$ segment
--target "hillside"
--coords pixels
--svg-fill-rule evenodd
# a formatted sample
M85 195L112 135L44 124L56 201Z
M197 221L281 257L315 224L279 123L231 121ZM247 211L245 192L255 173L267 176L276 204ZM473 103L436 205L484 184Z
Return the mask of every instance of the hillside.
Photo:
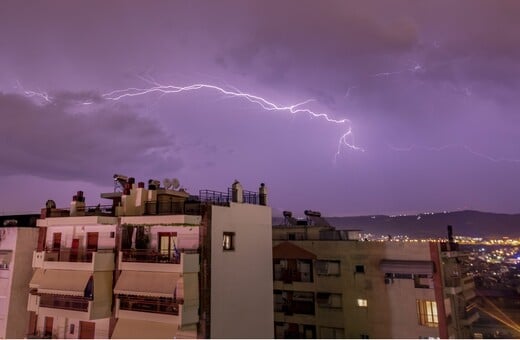
M424 215L422 214L418 215L398 216L393 217L384 215L339 217L326 217L330 224L340 229L360 229L366 233L389 235L405 234L409 236L418 237L447 237L447 225L453 225L454 235L482 237L520 237L520 214L500 214L466 210L468 211L462 211ZM275 218L272 223L279 224L283 219L281 218Z

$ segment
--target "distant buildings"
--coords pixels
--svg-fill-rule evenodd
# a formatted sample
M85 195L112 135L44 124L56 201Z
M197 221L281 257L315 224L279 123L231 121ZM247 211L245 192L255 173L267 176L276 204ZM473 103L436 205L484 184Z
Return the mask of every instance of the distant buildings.
M290 212L284 212L285 222L273 227L265 186L261 185L258 193L245 191L237 180L227 192L201 190L196 197L180 189L177 181L149 181L148 185L117 174L114 178L121 190L102 194L111 203L106 206L86 206L83 192L78 192L67 209L58 209L53 201L48 201L37 222L37 228L21 228L19 222L12 219L0 226L0 325L3 337L54 338L395 338L467 338L476 335L471 326L479 317L475 300L475 285L465 266L466 253L454 242L450 230L448 242L362 241L359 230L336 230L318 212L305 211L306 219L295 219Z
M444 338L452 337L467 338L471 336L471 325L479 316L474 304L475 288L472 277L467 276L459 260L466 255L458 251L458 244L452 243L363 242L359 238L359 231L335 230L317 212L305 211L307 218L303 220L293 219L291 212L285 212L285 224L273 227L274 325L276 338Z
M75 195L69 209L57 209L50 200L37 223L40 233L32 264L34 273L29 284L31 290L27 307L30 315L28 337L89 338L191 338L199 337L226 338L273 338L272 263L271 251L272 247L271 210L267 205L266 189L262 183L259 193L245 191L237 181L227 193L205 190L192 197L182 189L177 190L179 182L169 181L163 189L159 182L150 180L147 189L142 181L136 185L134 179L115 174L114 179L123 188L122 192L106 193L101 196L112 201L110 206L86 206L82 191Z

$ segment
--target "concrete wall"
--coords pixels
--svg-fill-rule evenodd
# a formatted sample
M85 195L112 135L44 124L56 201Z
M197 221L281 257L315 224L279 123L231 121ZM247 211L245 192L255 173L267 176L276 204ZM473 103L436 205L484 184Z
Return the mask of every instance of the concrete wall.
M28 320L27 303L28 303L29 283L33 273L31 265L32 259L32 251L36 247L38 235L38 228L21 228L11 227L9 228L0 228L6 230L5 235L7 239L0 241L0 249L12 249L12 255L8 270L2 270L3 274L8 274L9 278L2 278L9 281L5 298L1 297L4 302L3 307L6 313L4 327L0 334L4 338L22 338L26 336L26 332Z
M230 207L212 206L211 237L211 311L210 338L273 338L273 296L271 207L236 203L231 203ZM234 232L234 251L223 251L223 232Z
M371 338L402 338L439 337L439 331L437 327L428 327L419 325L417 313L416 299L435 301L434 289L415 288L413 279L395 279L392 284L385 284L384 274L379 268L381 260L385 259L398 260L415 260L430 261L429 243L381 242L333 241L290 241L296 245L317 255L317 260L340 260L340 276L322 276L317 274L314 267L314 280L313 289L317 292L342 293L342 313L332 313L324 308L317 307L314 322L318 338L322 337L320 333L322 327L343 327L345 338L359 338L363 335L367 335ZM297 290L292 288L296 284L288 285L283 285L277 289ZM367 307L358 306L357 299L367 300ZM364 273L356 273L356 265L364 265ZM272 244L276 245L284 241L276 241ZM286 319L277 321L290 322Z
M73 238L79 238L79 250L87 248L87 232L99 232L98 245L98 249L113 249L115 246L115 240L116 224L106 225L97 224L93 225L69 224L70 225L56 226L49 226L47 229L45 246L52 249L53 233L61 233L61 248L71 248ZM110 238L112 232L114 237ZM67 217L62 219L68 219Z

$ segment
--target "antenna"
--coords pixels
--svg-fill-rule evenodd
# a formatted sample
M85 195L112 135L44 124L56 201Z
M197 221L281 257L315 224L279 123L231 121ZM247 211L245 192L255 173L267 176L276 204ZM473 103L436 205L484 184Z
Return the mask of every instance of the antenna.
M171 181L173 189L178 189L180 186L180 181L176 178L172 178Z

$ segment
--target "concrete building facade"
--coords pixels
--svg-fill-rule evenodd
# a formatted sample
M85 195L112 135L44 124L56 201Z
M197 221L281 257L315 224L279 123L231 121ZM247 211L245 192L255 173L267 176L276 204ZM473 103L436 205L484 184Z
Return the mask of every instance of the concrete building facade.
M100 195L112 201L111 205L87 207L82 192L75 195L69 209L57 209L51 201L42 212L42 218L38 220L39 234L38 246L33 255L34 273L30 283L31 292L27 306L30 316L28 337L91 338L195 338L199 337L244 338L271 338L273 333L271 209L267 205L265 189L263 183L258 193L243 190L238 181L226 192L201 190L198 196L193 196L169 182L163 188L158 181L150 180L147 189L142 181L136 185L134 179L115 174L114 179L124 190Z
M451 242L441 243L413 242L371 242L359 240L359 231L336 230L316 213L308 211L307 220L296 220L286 212L286 224L273 227L273 263L275 318L274 329L276 338L464 338L471 336L471 325L479 316L471 302L475 297L473 279L465 274L459 263L462 253L458 252L457 245Z
M25 337L28 320L28 316L26 311L28 296L28 284L32 274L31 262L32 256L32 252L36 243L38 235L38 230L35 226L36 217L33 222L28 220L29 215L24 215L20 216L4 216L0 217L0 338L21 338Z

